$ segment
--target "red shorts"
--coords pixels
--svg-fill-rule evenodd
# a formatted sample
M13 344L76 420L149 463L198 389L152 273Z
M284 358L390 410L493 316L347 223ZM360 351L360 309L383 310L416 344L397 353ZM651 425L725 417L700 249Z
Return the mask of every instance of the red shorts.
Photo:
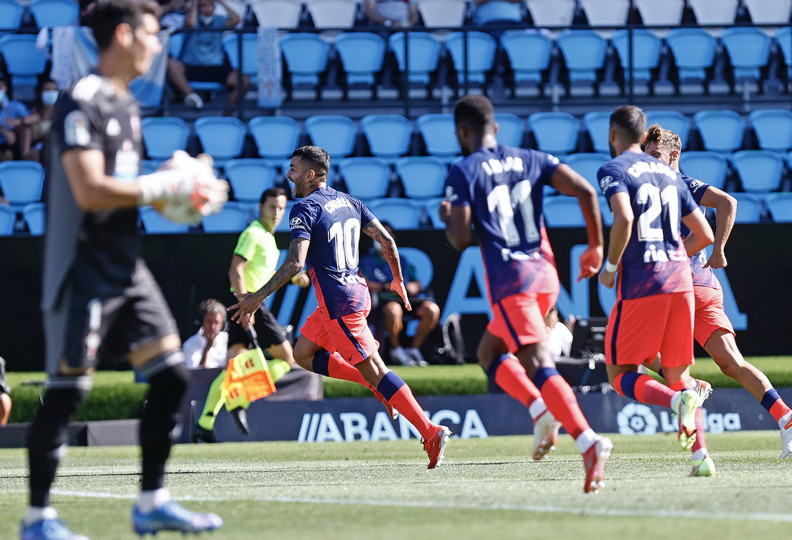
M530 293L526 292L508 296L498 302L491 305L493 317L486 328L490 333L504 340L510 353L514 353L523 346L544 341L547 337L547 329L544 317L555 304L558 296L558 292L548 293Z
M660 353L662 367L673 367L693 364L693 317L694 299L693 292L682 292L655 295L631 300L618 300L610 314L605 337L605 352L608 363L619 365L639 365L652 360Z
M354 365L369 357L379 349L379 343L374 337L369 327L366 319L368 311L349 314L337 319L330 319L326 311L321 308L317 308L306 320L300 331L305 338L332 353L337 351L349 362Z
M721 329L725 330L735 336L733 327L725 312L723 301L723 294L722 290L709 287L694 286L695 305L694 336L697 342L703 347L707 341L715 331Z

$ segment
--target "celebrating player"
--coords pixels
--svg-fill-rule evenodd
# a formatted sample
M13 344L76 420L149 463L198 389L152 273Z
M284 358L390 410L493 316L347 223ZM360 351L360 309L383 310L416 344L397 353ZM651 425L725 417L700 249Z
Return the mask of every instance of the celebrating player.
M446 233L452 245L460 251L470 244L471 224L475 225L487 274L488 291L493 317L480 341L477 353L481 366L508 394L527 406L535 422L533 459L542 459L556 443L559 427L556 418L574 438L583 457L586 473L584 492L597 492L603 484L603 467L612 449L611 440L597 435L589 426L570 387L557 370L546 345L547 332L544 317L555 304L560 289L553 255L545 232L542 211L543 185L551 185L561 192L578 198L587 226L589 246L581 257L581 278L595 276L602 263L603 243L601 218L596 192L583 178L550 154L499 145L496 140L497 126L492 105L485 96L465 96L457 102L454 112L457 138L466 158L451 168L446 183L447 200L441 207L441 216L446 224Z
M67 425L92 385L92 374L100 360L125 357L148 378L149 390L140 426L142 465L142 490L133 508L132 525L139 534L168 530L198 532L222 526L222 521L217 515L192 513L173 501L163 486L164 468L170 452L179 404L188 384L177 326L160 290L138 252L138 206L169 201L201 206L206 200L200 190L218 191L209 198L218 199L226 188L218 182L205 182L190 172L173 169L138 178L141 138L138 106L128 90L129 81L148 70L154 55L160 51L158 6L145 0L103 0L96 4L89 22L100 50L97 71L81 79L61 96L54 113L50 151L42 308L46 339L47 391L28 435L30 504L22 521L21 539L80 538L65 527L50 504L50 490L67 441Z
M293 207L290 216L291 239L287 259L266 284L252 294L238 294L239 302L228 309L237 310L232 319L244 325L269 295L288 283L306 265L315 290L319 305L306 321L294 349L295 360L304 368L320 374L357 382L362 378L378 392L389 405L404 415L420 433L428 456L430 469L440 464L450 433L449 428L431 423L408 387L401 378L386 367L378 352L378 343L374 338L365 319L371 309L371 300L365 280L358 274L359 240L361 231L380 243L394 277L390 287L403 298L406 309L411 310L395 242L376 218L360 200L326 186L330 159L324 149L314 146L303 146L294 151L287 176L294 184L294 195L302 200Z

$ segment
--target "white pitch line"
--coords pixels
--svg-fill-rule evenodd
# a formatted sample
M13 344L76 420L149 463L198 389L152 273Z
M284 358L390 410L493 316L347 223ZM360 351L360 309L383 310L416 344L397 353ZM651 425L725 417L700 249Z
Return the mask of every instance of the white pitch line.
M792 515L786 514L760 513L708 512L693 510L642 510L603 508L598 509L572 508L558 506L509 504L489 505L478 503L449 503L422 501L380 501L324 498L276 497L255 497L247 500L274 503L297 503L381 507L385 506L402 507L499 511L510 511L616 517L638 517L668 519L673 518L734 520L735 521L757 521L792 522ZM134 500L137 495L61 490L52 490L55 495L95 498ZM180 496L179 500L202 502L223 502L232 500L226 497Z

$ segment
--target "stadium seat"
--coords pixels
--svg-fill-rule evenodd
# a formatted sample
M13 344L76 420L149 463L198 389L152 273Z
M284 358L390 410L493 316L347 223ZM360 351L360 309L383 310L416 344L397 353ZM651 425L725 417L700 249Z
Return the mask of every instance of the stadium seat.
M553 50L553 42L546 34L532 30L511 30L503 33L501 37L501 46L506 53L511 70L516 93L517 87L529 85L539 86L543 80L543 73L549 69Z
M257 148L258 154L272 166L279 166L284 159L290 158L294 149L298 147L301 131L300 126L296 120L285 116L260 116L249 119L248 128Z
M741 0L750 15L753 24L758 25L768 25L772 24L785 25L789 23L790 19L790 13L792 10L792 0Z
M234 203L226 203L220 212L206 216L202 219L202 226L205 233L230 233L241 232L249 224L248 217L248 212L244 207L235 205Z
M543 213L547 226L552 227L585 227L585 221L577 198L559 195L544 198L543 203Z
M694 124L701 137L704 149L727 154L737 151L742 147L745 128L745 121L741 115L731 110L703 110L695 113L693 119Z
M765 198L765 203L767 206L768 211L773 220L774 221L780 223L792 223L792 193L787 192L774 194Z
M366 202L387 196L390 185L390 167L385 161L375 157L353 157L342 159L339 164L338 170L346 185L348 193Z
M257 34L253 33L246 33L238 34L234 33L224 35L222 39L223 48L231 66L235 70L239 69L240 61L239 40L241 35L242 43L242 72L250 78L251 84L254 88L257 82L258 70L258 47Z
M11 75L11 84L15 91L15 98L24 99L19 90L22 85L29 86L31 91L37 83L37 78L44 73L47 62L47 53L36 48L36 34L6 34L0 38L0 52L6 65L8 75Z
M735 22L739 0L687 0L688 5L692 10L699 25L722 25L728 27L732 26ZM708 31L716 35L720 33L718 29L709 28Z
M289 218L291 211L293 207L297 201L292 200L288 200L284 214L284 217L281 222L276 228L276 232L289 232L290 230Z
M761 149L784 153L792 148L792 112L784 109L763 109L752 111L749 115L749 124L754 131Z
M579 6L583 11L590 26L595 27L600 34L605 37L609 37L613 31L611 28L596 28L598 27L622 27L626 25L631 5L631 0L578 0Z
M634 87L637 92L643 90L642 93L648 93L650 84L652 80L652 70L658 69L662 45L661 40L652 32L642 29L634 29L632 33L633 69ZM630 63L629 58L630 38L628 30L617 30L612 34L611 41L618 54L624 74L625 85L629 84Z
M329 43L318 34L310 33L294 33L285 35L280 38L280 47L283 54L290 79L288 83L287 88L291 97L295 88L306 87L319 95L321 80L327 70L330 47Z
M730 160L733 167L739 176L743 190L750 193L765 193L780 190L784 164L783 159L775 152L763 150L742 150L731 155Z
M452 113L430 113L419 116L416 122L417 128L425 143L428 154L440 158L449 163L456 156L462 153L455 135L455 126Z
M657 123L663 128L674 132L679 135L683 151L687 146L691 125L690 119L685 115L677 111L665 110L656 110L654 111L645 111L647 118L647 127Z
M385 160L390 163L402 156L409 154L412 139L413 127L411 121L402 115L392 114L374 114L363 117L360 122L361 129L368 143L370 151L374 156Z
M610 112L602 111L592 111L584 115L583 120L583 124L591 139L594 151L603 154L610 155L610 148L608 138L610 123Z
M354 27L358 6L357 0L308 0L305 2L306 10L310 15L315 28L320 29L348 29Z
M349 32L337 36L334 43L334 47L341 60L345 79L346 87L361 84L374 90L377 75L382 71L384 58L386 50L386 44L383 38L376 34L367 32Z
M723 190L725 186L728 169L728 163L724 155L715 152L705 151L689 151L681 153L680 162L680 169L683 174L692 178L700 180L719 189Z
M176 223L165 218L156 210L150 206L140 207L140 218L144 231L149 234L177 234L186 233L189 229L188 224Z
M19 28L21 23L24 7L21 3L16 0L0 0L0 30L15 30Z
M771 47L771 38L761 29L751 27L726 28L720 38L728 54L733 70L733 76L735 84L742 82L750 83L757 87L762 81L761 69L768 65Z
M559 33L556 42L563 56L568 73L571 93L576 89L582 88L591 93L596 91L595 85L598 78L598 71L604 68L607 49L607 42L603 37L593 30L570 30Z
M447 172L446 164L440 159L430 156L401 157L396 163L396 172L400 178L407 197L414 199L424 199L442 196Z
M467 83L486 87L488 75L492 70L494 66L495 53L497 49L497 42L492 36L483 32L472 31L468 32L452 32L445 38L445 46L451 56L454 68L457 75L456 83L463 86L467 77ZM467 62L465 62L465 41L467 41Z
M601 194L598 198L603 224L606 227L610 227L613 223L613 215L608 202Z
M39 236L44 234L46 227L46 205L42 202L36 202L24 206L22 213L24 221L31 235Z
M247 131L245 124L241 121L232 117L219 117L205 116L195 120L194 129L204 151L213 157L216 167L223 167L226 161L241 156Z
M407 54L409 54L409 67L408 82L426 86L431 82L431 74L437 71L441 48L441 44L432 34L424 32L411 32L407 33L394 33L388 39L389 47L393 52L397 60L399 70L403 75L407 68Z
M38 28L62 26L69 26L78 24L80 7L78 2L74 0L32 0L29 4L29 9Z
M560 157L577 151L580 124L577 118L567 112L538 112L530 115L527 120L529 128L536 140L538 149Z
M445 229L445 224L440 220L439 211L440 204L445 200L445 197L437 197L425 201L424 210L431 226L435 229Z
M234 199L238 201L258 203L261 195L265 190L274 186L276 174L275 168L262 159L248 158L230 159L225 165L225 175L233 191Z
M163 161L169 159L175 150L186 150L190 133L190 127L183 119L176 117L144 117L141 123L142 136L147 156L154 161Z
M11 207L4 205L0 205L0 236L8 236L13 234L17 213Z
M0 164L0 190L11 206L17 212L21 212L24 206L28 204L41 201L42 191L44 183L45 172L43 166L37 161L5 161Z
M656 26L675 27L680 26L684 10L684 0L664 0L662 3L655 0L632 0L640 15L644 26L652 27ZM663 38L667 33L667 29L661 29L652 28L652 31Z
M265 27L271 27L283 29L292 29L297 28L300 22L302 7L302 2L294 0L251 0L250 5L260 26Z
M666 41L674 58L681 92L691 91L702 92L707 81L707 70L713 67L717 45L716 39L705 30L698 28L677 28L667 32ZM701 91L696 87L701 86Z
M385 198L373 201L369 204L369 208L380 221L386 221L390 223L395 230L414 230L420 227L422 212L421 206L408 199L398 198Z
M737 206L735 218L735 223L742 224L759 223L763 210L761 199L751 194L745 193L730 193L737 201Z
M522 147L525 131L525 122L517 115L510 113L499 113L495 112L495 120L498 125L497 139L500 144L515 147Z
M305 121L305 129L313 144L326 150L332 160L349 156L354 154L358 130L357 124L347 116L339 115L316 115L308 117Z
M599 193L600 188L597 178L597 172L601 166L610 160L609 156L599 153L574 153L566 156L563 161L579 174L585 178L595 189Z
M526 0L526 7L536 28L568 28L572 24L577 7L576 0Z
M462 26L468 8L468 4L466 0L420 0L417 4L418 11L426 28L453 28Z

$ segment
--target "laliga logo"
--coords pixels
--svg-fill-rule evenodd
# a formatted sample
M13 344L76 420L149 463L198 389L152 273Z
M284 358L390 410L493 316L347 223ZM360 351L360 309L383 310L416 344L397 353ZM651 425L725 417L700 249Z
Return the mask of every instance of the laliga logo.
M617 421L619 433L623 435L631 435L638 434L651 435L657 432L658 423L657 419L648 406L636 403L629 403L618 412L617 417Z

